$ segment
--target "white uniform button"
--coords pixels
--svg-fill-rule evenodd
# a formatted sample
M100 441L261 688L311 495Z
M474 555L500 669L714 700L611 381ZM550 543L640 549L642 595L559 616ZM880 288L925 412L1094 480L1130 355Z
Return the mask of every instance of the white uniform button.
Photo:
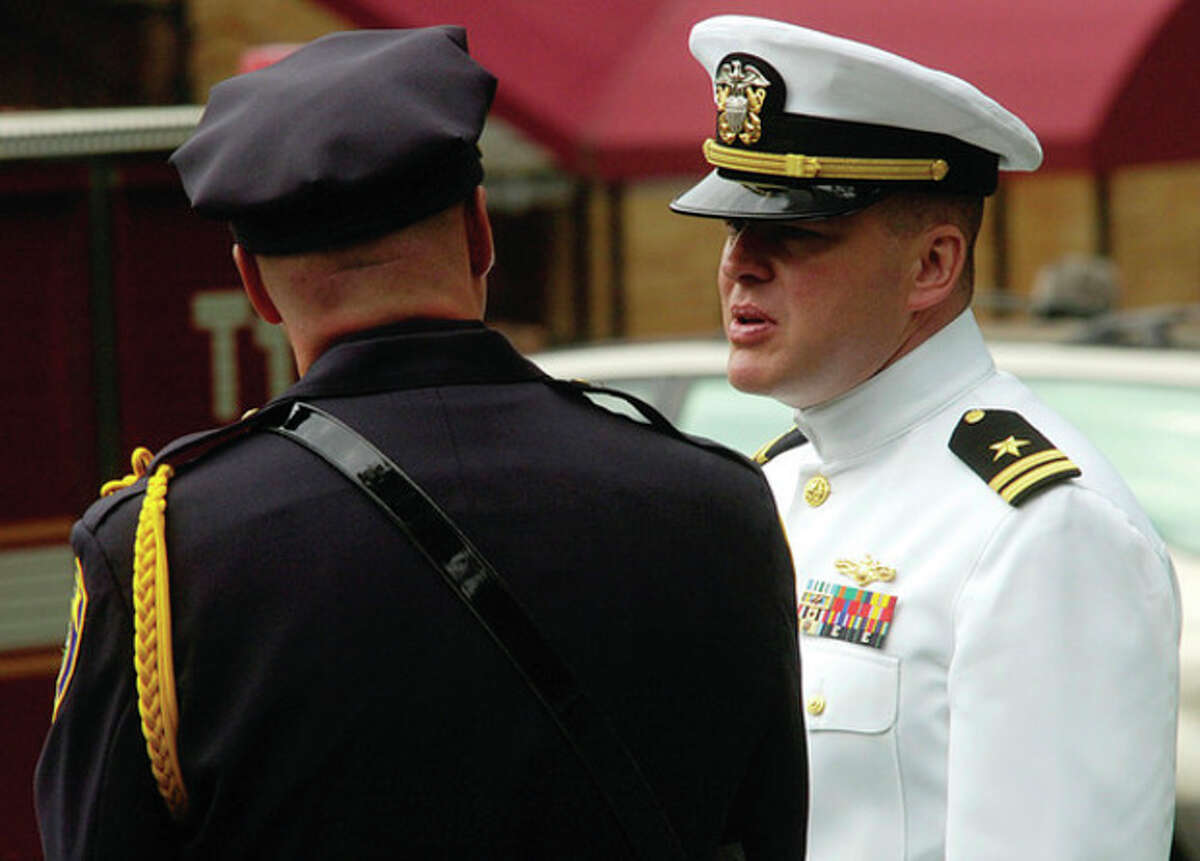
M826 707L826 702L824 697L820 695L815 695L808 698L806 705L806 709L809 714L815 716L822 714Z
M804 492L804 498L807 504L812 507L817 507L824 503L830 494L830 485L828 480L822 475L816 475L811 478L805 483Z

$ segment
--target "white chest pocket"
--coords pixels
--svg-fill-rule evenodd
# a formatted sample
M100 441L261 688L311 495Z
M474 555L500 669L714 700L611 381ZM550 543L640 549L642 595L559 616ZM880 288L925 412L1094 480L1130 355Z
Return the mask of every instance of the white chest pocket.
M884 733L893 728L897 717L899 690L899 660L866 647L805 637L802 641L803 666L802 673L807 722L810 732L831 730L870 734Z
M863 646L806 636L801 638L803 694L809 749L811 786L808 858L812 861L832 861L851 858L903 859L905 850L905 819L901 789L896 729L899 701L900 660Z

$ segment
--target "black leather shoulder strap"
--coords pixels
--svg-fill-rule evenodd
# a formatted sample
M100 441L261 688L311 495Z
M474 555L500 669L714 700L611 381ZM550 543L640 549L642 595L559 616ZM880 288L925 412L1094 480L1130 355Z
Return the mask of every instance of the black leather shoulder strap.
M428 560L510 660L553 719L607 801L637 857L654 861L685 858L682 846L659 801L637 763L602 710L583 691L574 676L509 589L502 577L419 485L365 438L337 419L311 405L297 401L287 413L259 424L261 429L277 433L313 451L345 475L377 504Z

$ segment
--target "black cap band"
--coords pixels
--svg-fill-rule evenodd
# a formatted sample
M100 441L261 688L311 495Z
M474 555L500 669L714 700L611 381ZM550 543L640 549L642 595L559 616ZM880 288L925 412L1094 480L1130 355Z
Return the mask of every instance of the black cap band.
M444 153L442 158L433 160L423 169L391 178L379 178L371 188L349 190L290 206L248 214L234 219L231 224L236 241L249 252L265 254L288 254L323 250L375 238L410 225L466 200L483 180L484 174L477 148L464 142L461 152Z

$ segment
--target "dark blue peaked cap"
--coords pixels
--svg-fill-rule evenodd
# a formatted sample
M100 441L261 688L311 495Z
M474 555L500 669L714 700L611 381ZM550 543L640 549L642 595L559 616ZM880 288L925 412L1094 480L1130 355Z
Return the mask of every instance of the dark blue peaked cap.
M312 251L370 239L411 224L466 199L484 177L477 143L496 88L496 79L468 55L464 29L451 26L409 30L371 30L335 33L315 40L269 67L224 81L213 88L203 118L193 135L171 157L194 208L201 215L231 222L237 242L253 253L280 254Z

